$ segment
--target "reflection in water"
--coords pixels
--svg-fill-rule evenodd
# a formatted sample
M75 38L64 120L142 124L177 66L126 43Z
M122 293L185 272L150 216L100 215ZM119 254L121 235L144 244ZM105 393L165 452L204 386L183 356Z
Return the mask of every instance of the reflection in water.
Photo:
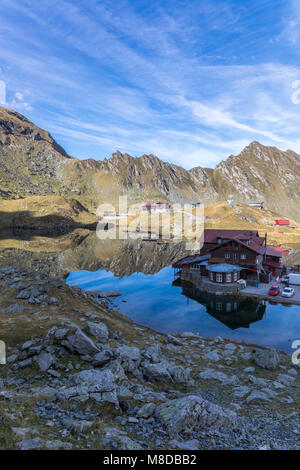
M154 274L135 273L118 279L113 273L102 270L94 272L84 271L74 272L70 274L67 280L68 284L79 286L86 290L119 290L123 295L113 300L115 305L121 312L140 324L147 325L159 331L170 333L188 331L198 332L203 337L214 337L218 336L248 343L257 344L279 348L291 352L290 346L292 340L300 338L300 310L299 306L272 305L268 302L264 303L249 299L216 296L201 294L195 291L191 293L191 286L182 286L173 281L174 275L172 267L167 267Z
M80 286L84 289L118 290L124 294L114 302L121 312L138 322L152 327L157 330L168 333L187 331L199 332L203 336L209 337L220 336L246 342L281 348L291 352L290 345L294 339L300 339L300 306L287 307L282 305L261 304L255 301L226 297L213 297L191 290L191 286L182 286L174 281L172 263L188 254L185 243L166 243L144 242L140 240L99 240L94 232L81 229L58 237L44 237L32 232L18 237L11 233L0 236L0 266L14 265L32 269L39 273L54 277L63 276L71 272L67 282ZM296 261L299 253L296 249L291 254Z
M206 307L206 311L217 320L221 322L232 330L239 328L249 328L249 325L262 319L266 310L266 303L262 300L258 300L242 298L230 296L217 296L203 292L191 283L184 283L182 286L182 293L188 298L195 300Z

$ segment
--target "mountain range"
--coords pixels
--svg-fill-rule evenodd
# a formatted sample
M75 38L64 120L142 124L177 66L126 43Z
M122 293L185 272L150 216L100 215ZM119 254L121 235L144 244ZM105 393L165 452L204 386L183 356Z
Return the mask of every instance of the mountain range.
M0 107L0 198L7 200L26 198L30 196L58 196L75 199L91 212L95 212L99 204L106 202L116 204L119 196L126 194L132 203L144 200L158 201L165 200L175 203L203 201L206 205L232 198L237 202L246 203L252 200L263 200L266 208L300 221L300 156L291 150L283 151L275 147L268 147L253 141L238 156L231 155L217 165L214 169L198 167L187 170L177 165L162 161L153 154L134 157L118 151L101 161L92 159L81 160L70 156L52 137L48 132L38 127L21 114L8 108Z

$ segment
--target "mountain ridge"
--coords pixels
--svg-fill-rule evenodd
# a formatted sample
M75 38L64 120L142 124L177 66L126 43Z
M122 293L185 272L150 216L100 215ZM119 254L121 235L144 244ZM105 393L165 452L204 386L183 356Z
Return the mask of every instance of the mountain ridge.
M54 140L50 133L38 127L21 114L8 108L0 107L0 197L7 199L15 199L33 196L56 195L75 198L94 213L100 203L117 204L119 195L127 195L130 203L146 199L155 201L163 199L174 203L201 202L208 204L227 200L230 196L236 201L245 203L253 199L261 199L271 209L285 214L296 219L300 217L300 156L292 150L281 151L275 147L265 146L256 141L252 142L237 155L231 155L217 164L214 169L198 166L188 170L179 165L163 161L153 154L146 154L136 157L117 151L103 160L86 159L82 160L72 157Z

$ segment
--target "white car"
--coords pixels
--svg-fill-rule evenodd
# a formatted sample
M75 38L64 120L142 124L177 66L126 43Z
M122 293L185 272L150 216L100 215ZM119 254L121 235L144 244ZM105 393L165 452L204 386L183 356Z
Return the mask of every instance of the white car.
M281 295L283 296L281 297L292 297L294 294L294 289L290 287L285 287L287 288L284 288Z

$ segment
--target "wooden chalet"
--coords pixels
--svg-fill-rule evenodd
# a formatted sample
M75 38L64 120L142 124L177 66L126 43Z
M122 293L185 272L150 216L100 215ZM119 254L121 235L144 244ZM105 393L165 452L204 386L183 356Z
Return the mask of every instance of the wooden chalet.
M225 284L234 283L241 279L254 283L259 282L264 276L269 279L271 274L274 275L280 274L284 266L281 264L282 250L267 246L267 237L260 237L258 231L242 230L219 230L209 229L204 231L204 242L199 254L185 258L174 263L173 267L178 270L182 269L183 275L197 272L202 276L208 277L211 282Z

